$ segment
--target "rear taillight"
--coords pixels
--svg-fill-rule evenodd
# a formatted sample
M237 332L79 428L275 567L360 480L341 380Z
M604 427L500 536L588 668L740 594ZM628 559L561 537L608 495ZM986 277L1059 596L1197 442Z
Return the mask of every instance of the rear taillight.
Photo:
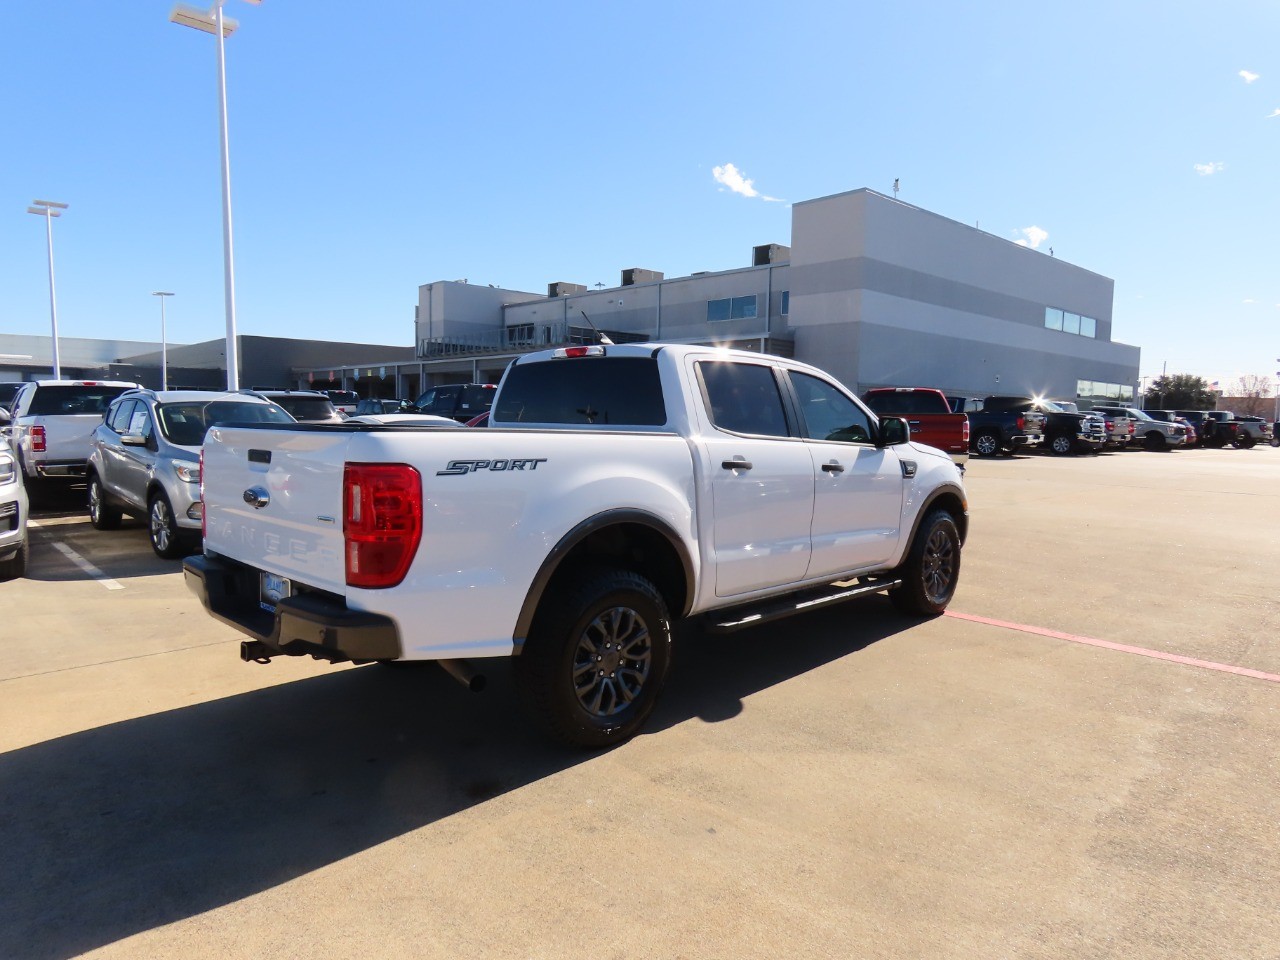
M1135 434L1135 426L1136 426L1133 422L1129 422L1128 432L1131 436Z
M966 416L963 424L962 437L964 443L967 447L970 437L970 425Z
M1018 431L1024 431L1025 427L1026 421L1024 416L1020 414L1017 418L1016 423L1016 427Z
M31 427L30 431L31 447L33 452L46 452L46 428L41 425L36 425Z
M344 531L347 585L362 588L386 588L399 584L406 575L418 548L422 531L423 498L420 473L408 464L346 463L344 471Z

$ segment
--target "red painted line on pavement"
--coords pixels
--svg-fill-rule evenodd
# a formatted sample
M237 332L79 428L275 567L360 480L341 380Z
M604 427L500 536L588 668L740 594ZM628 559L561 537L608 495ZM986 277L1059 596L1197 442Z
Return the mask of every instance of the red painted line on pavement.
M1052 630L974 615L948 611L944 615L953 618L1086 645L1222 672L1253 678L1280 684L1280 675L1273 674L1242 667L1197 659L1170 653Z

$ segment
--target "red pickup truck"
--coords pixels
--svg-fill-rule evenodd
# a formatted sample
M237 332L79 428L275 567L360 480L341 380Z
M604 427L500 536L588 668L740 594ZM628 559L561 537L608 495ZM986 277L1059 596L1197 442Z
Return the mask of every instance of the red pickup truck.
M966 414L952 412L945 394L938 389L911 387L872 388L863 395L863 400L876 414L903 417L908 421L912 440L937 448L947 453L955 463L963 468L969 456L969 423Z

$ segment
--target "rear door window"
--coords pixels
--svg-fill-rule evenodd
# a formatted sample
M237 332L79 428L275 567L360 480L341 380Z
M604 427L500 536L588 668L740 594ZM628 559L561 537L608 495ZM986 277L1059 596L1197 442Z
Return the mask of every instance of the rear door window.
M747 435L783 437L790 435L774 369L766 365L731 362L702 362L696 365L704 387L706 400L713 424L719 429Z
M126 433L134 407L138 404L136 400L126 400L119 403L110 417L108 427L118 434Z
M557 359L534 363L516 364L509 368L493 414L494 421L558 424L591 424L601 426L664 426L667 420L657 361L651 357L614 357L605 356Z

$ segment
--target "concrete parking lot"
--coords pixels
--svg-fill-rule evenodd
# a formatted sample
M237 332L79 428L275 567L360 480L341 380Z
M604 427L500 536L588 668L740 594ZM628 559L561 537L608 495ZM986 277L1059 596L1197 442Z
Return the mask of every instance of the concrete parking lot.
M1231 450L974 460L968 472L972 526L951 615L921 624L904 620L880 597L722 638L681 627L675 676L648 732L608 754L586 754L550 745L526 726L501 670L486 693L472 696L436 668L334 667L300 660L241 665L236 634L207 617L184 588L178 565L154 558L140 524L101 534L73 509L45 511L34 529L29 577L0 587L0 958L108 957L889 958L1280 958L1280 449Z

